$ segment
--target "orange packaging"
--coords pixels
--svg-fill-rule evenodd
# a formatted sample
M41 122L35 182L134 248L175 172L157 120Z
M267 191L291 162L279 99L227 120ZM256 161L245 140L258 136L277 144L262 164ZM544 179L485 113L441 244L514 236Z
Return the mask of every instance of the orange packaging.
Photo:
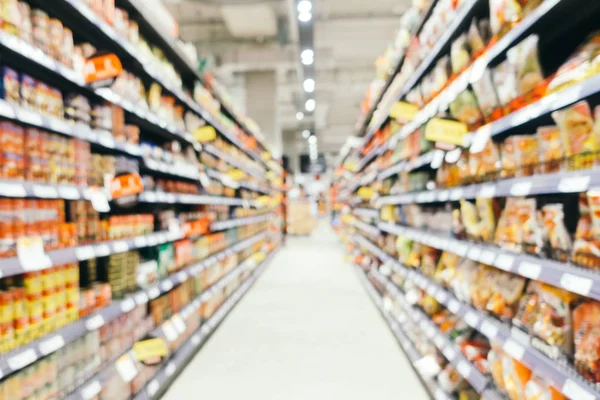
M565 155L564 146L560 130L557 126L544 126L538 128L537 133L540 150L541 173L545 173L558 172L560 169L560 163Z
M42 278L42 274L38 270L34 272L29 272L24 275L24 283L26 294L28 298L39 298L42 294L43 289Z

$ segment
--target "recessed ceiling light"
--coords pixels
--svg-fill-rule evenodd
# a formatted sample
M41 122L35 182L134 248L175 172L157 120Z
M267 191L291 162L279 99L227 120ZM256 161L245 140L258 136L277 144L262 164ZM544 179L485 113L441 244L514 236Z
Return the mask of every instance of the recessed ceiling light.
M303 65L312 65L314 61L314 58L310 57L311 58L302 58L301 61Z
M304 139L308 139L310 136L310 131L308 130L304 130L302 133L302 135Z
M297 6L297 9L299 13L307 13L311 11L312 9L312 4L310 1L306 0L303 0L299 2Z
M315 83L314 79L308 78L310 79L306 79L303 84L304 90L309 93L310 93L314 92L315 88Z
M317 138L315 135L313 135L309 137L308 140L309 143L312 144L316 143L318 139Z
M304 113L302 112L297 112L296 117L297 120L299 121L303 119L304 117Z
M303 22L307 22L311 20L312 18L312 14L309 12L303 12L298 15L298 17L299 21Z
M308 99L305 104L305 107L307 111L311 112L315 110L316 106L316 101L313 99Z

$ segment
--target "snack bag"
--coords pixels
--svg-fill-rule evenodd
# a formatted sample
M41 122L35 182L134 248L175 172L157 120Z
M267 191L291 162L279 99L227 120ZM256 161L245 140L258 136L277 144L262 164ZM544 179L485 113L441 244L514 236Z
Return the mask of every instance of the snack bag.
M516 73L513 65L507 60L506 60L493 69L492 77L501 106L506 106L518 95Z
M468 388L468 384L451 364L448 364L442 371L438 376L438 381L439 385L444 391L448 393L452 393Z
M450 52L452 71L454 74L458 73L468 66L471 60L471 56L469 53L467 45L467 37L465 34L461 34L451 45L451 54Z
M478 25L478 21L474 18L471 24L467 33L467 41L473 55L475 55L483 51L486 47L486 43L483 37L480 32Z
M528 176L533 175L539 163L539 144L536 135L519 135L514 137L517 149L517 157L520 168L518 176Z
M500 158L497 145L489 138L481 152L477 153L471 153L468 161L469 161L470 174L474 177L475 181L480 181L480 178L484 178L483 180L488 180L490 179L485 179L488 175L492 174L491 178L495 178L495 174L499 167L500 163Z
M560 171L560 163L565 155L564 144L562 138L561 132L558 126L544 126L537 129L537 134L540 151L540 160L541 164L540 169L540 173L551 173Z
M500 103L492 79L492 75L490 69L486 68L480 79L472 83L474 94L475 92L480 109L485 117L489 117L496 108L500 107Z
M572 246L571 239L564 223L564 212L562 204L549 204L542 208L543 221L545 230L545 236L547 237L552 249L562 252L569 252Z
M541 219L536 210L536 199L532 198L520 199L517 202L517 211L519 224L521 229L520 242L524 247L527 252L532 253L539 254L543 246L543 233L542 224L540 223Z
M519 164L517 141L517 136L511 136L506 139L501 146L502 154L502 167L501 176L504 178L515 177Z
M421 260L421 269L423 273L427 276L432 277L435 275L438 259L440 252L438 249L432 248L428 246L424 248L423 254Z
M548 86L548 91L557 91L585 79L591 75L591 61L597 56L600 51L600 33L595 32L584 42L558 70L555 76L550 82Z
M520 5L517 0L490 0L490 22L491 30L493 35L500 35L510 29L511 25L520 20L522 16L522 10Z
M488 354L488 362L490 373L497 387L504 388L504 382L502 364L502 360L504 356L503 351L499 348L492 346L492 350Z
M476 270L476 262L465 258L460 261L458 265L455 279L451 281L451 286L458 299L465 302L471 303L471 283L475 280Z
M490 242L493 238L496 227L496 212L494 199L488 198L476 198L476 206L478 214L480 219L478 231L480 237L482 241L486 242Z
M480 236L479 227L480 222L477 215L477 209L474 204L470 202L465 200L461 200L460 202L462 222L466 230L467 235L477 240Z
M474 279L471 283L471 302L474 307L480 310L485 310L490 299L494 293L493 292L492 282L496 277L498 270L479 264L475 269Z
M480 110L475 96L472 91L467 89L467 90L462 91L450 105L450 112L454 118L470 126L475 125L483 120L483 115Z
M522 95L527 93L537 86L544 79L538 55L538 47L539 37L536 35L531 35L507 51L507 60L513 65L514 71L516 71L516 77L518 93Z
M455 278L457 271L457 266L460 258L457 254L450 252L443 252L439 259L437 269L435 275L435 280L439 282L445 286L450 286L451 281Z
M573 312L573 332L575 348L574 358L575 366L581 375L593 383L600 383L600 303L594 301L590 301L580 304Z
M562 136L562 140L566 148L566 154L568 157L579 156L586 153L594 153L598 151L598 141L596 136L593 131L594 125L589 104L585 101L582 101L562 110L553 112L552 117L559 127ZM575 163L576 168L587 168L591 166L589 161L577 159Z
M487 304L486 309L504 320L513 318L517 311L518 303L525 287L525 278L502 271L496 271L491 277L490 285L492 293Z
M461 351L469 361L475 365L475 366L481 373L486 374L489 372L489 366L487 358L490 348L489 342L486 339L479 335L475 335L474 339L467 339L460 343L460 347Z
M531 377L531 370L519 362L506 355L503 357L502 364L504 387L508 394L511 400L522 400L525 396L525 386Z
M537 377L532 377L527 383L525 387L525 396L524 400L567 400L567 398L551 386L547 384L541 379Z

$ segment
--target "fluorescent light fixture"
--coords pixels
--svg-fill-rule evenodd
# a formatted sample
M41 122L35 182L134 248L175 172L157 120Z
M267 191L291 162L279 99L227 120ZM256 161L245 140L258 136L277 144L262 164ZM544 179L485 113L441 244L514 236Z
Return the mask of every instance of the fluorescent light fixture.
M299 2L297 6L297 9L299 13L309 13L312 9L312 4L310 1L306 0L303 0Z
M306 79L303 84L303 87L306 92L310 93L314 92L315 88L315 83L314 79L308 78L310 79Z
M302 133L302 135L304 139L308 139L310 136L310 131L308 130L304 130Z
M308 140L309 143L312 144L316 143L318 139L317 138L315 135L313 135L309 137Z
M309 12L300 12L298 16L298 20L302 22L307 22L311 20L312 18L312 14Z
M297 112L296 117L297 120L299 121L303 119L304 117L304 113L302 112Z
M315 110L316 106L316 101L313 99L308 99L305 104L305 107L307 111L311 112Z
M301 52L301 58L302 64L306 65L310 65L313 64L314 60L314 51L311 49L306 49Z
M302 58L301 62L302 62L303 65L312 65L314 61L314 58Z

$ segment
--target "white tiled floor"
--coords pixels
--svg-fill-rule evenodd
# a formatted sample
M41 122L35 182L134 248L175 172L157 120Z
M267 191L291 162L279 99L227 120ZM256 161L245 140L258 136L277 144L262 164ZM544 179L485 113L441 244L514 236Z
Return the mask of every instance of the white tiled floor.
M386 400L399 399L422 400L428 396L394 338L365 291L352 267L344 263L344 251L327 223L323 223L311 238L288 238L288 243L273 260L263 275L186 368L166 394L165 400L205 399L226 400L364 400L369 399Z

